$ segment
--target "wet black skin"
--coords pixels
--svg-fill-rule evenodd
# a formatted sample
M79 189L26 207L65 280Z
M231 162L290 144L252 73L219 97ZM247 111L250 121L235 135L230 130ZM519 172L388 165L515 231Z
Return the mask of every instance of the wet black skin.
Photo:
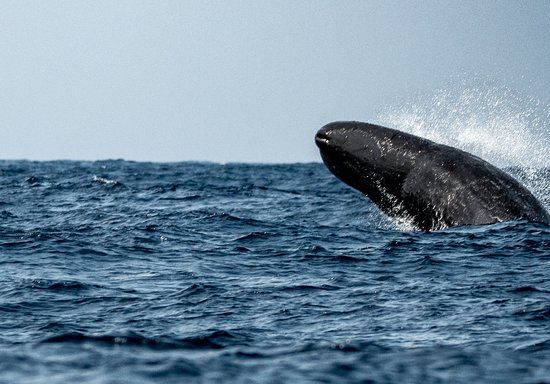
M423 230L435 230L453 226L486 224L519 219L523 219L550 224L550 217L539 201L523 186L509 175L480 158L463 151L396 130L362 122L333 122L318 130L316 139L323 161L332 173L345 183L367 195L384 213L396 217L406 217L412 220L415 226Z

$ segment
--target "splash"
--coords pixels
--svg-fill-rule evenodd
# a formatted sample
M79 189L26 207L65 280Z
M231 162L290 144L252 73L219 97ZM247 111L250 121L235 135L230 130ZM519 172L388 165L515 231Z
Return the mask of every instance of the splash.
M539 100L500 84L493 80L453 82L429 95L418 95L414 101L400 105L384 108L375 119L381 124L427 138L434 141L459 148L479 156L500 167L516 166L541 168L550 166L550 157L548 153L550 142L550 106L542 104Z
M446 86L426 95L417 95L414 100L400 105L383 108L376 118L376 122L382 125L394 128L472 153L509 172L527 186L545 205L546 209L550 209L550 199L548 193L550 186L549 170L550 166L550 106L542 103L537 99L520 92L491 79L465 80L452 81Z

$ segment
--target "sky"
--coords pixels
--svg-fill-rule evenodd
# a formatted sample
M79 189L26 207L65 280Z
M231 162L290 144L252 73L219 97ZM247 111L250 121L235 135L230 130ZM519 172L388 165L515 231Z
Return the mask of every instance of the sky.
M278 163L320 161L313 137L318 128L332 120L372 120L380 109L406 99L419 92L430 92L454 76L491 76L550 105L550 2L541 0L519 1L364 1L292 0L210 1L126 0L108 1L54 0L50 1L2 0L0 10L0 159L50 160L55 159L122 159L145 161L172 161L257 162Z

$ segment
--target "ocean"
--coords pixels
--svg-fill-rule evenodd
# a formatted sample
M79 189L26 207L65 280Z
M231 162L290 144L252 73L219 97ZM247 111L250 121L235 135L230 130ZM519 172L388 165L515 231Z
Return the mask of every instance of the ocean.
M519 221L472 227L461 227L426 233L388 219L364 196L339 181L320 163L272 165L193 163L145 163L122 161L60 162L0 161L0 383L331 383L350 382L373 383L550 383L550 228L542 224ZM548 209L550 169L507 169L533 189Z

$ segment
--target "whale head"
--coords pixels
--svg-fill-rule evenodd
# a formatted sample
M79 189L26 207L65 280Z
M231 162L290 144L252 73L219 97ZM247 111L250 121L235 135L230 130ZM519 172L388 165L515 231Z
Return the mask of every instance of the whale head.
M402 187L407 176L431 142L396 130L372 124L349 121L328 123L318 131L315 138L316 143L320 150L323 161L332 173L342 181L365 194L385 211L390 211L395 208L395 201L401 198Z

